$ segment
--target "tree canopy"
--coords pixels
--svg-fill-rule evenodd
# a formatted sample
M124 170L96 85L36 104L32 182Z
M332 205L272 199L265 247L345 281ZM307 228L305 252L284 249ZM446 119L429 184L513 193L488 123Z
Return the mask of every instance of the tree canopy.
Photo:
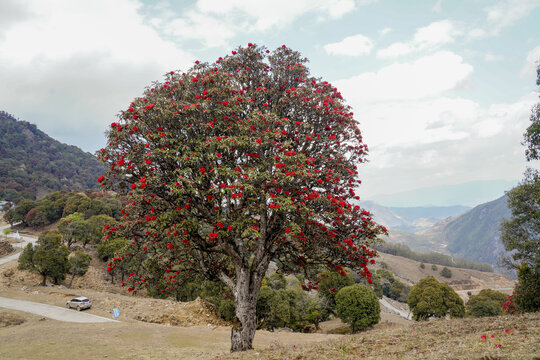
M309 273L308 269L323 266L344 274L344 267L359 269L366 278L371 276L367 266L376 253L368 247L384 229L373 222L368 212L350 202L359 196L354 192L359 184L357 165L363 162L367 153L357 121L338 90L329 83L310 76L304 59L299 53L284 46L272 51L249 43L213 63L196 62L187 72L173 71L166 74L164 82L156 82L119 114L119 121L112 123L107 133L108 145L97 154L109 167L108 172L97 180L104 186L129 195L129 204L123 211L125 221L110 230L110 236L129 240L128 253L113 259L110 268L127 257L138 257L140 265L130 277L132 291L148 285L147 278L158 273L172 283L185 272L197 271L212 279L218 279L228 287L236 304L237 327L233 327L232 350L251 349L255 326L255 307L262 280L271 260L276 261L282 271Z
M450 286L444 283L440 283L432 276L422 279L412 287L408 297L408 304L413 313L414 320L426 320L431 317L445 317L448 313L452 317L463 317L465 313L464 305L462 300Z

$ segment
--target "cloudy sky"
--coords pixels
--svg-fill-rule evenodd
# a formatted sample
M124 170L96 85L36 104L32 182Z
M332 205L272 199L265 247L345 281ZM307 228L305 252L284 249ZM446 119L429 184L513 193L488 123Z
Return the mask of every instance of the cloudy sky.
M518 180L525 168L524 147L520 144L532 106L539 99L535 81L535 62L540 60L540 0L463 1L447 0L404 1L400 0L199 0L195 1L105 0L0 0L0 109L36 125L51 136L63 142L76 145L92 153L105 144L104 130L120 110L166 72L175 69L188 69L195 60L214 61L239 46L252 42L272 48L285 44L309 58L311 73L335 84L353 108L370 149L370 163L361 167L362 188L360 192L364 198L383 193L393 193L421 187L481 180Z

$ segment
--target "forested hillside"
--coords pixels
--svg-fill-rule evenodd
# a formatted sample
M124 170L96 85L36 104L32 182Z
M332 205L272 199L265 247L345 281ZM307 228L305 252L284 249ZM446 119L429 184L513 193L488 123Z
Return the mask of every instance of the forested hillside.
M17 200L23 198L33 199L40 198L51 191L60 190L81 190L97 188L96 178L104 172L103 167L90 153L84 152L77 147L60 143L38 129L35 125L25 121L19 121L6 112L0 111L0 199L11 200Z
M496 265L500 254L504 252L504 248L500 238L500 221L504 218L508 219L511 214L507 204L507 198L506 195L498 199L481 205L476 207L452 221L445 226L443 232L444 242L448 244L447 249L450 253L472 260L481 262L485 262Z

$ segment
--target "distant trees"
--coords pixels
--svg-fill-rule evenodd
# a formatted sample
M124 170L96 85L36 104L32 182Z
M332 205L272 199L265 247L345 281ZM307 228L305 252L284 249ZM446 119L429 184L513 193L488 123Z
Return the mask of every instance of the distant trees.
M507 193L508 199L508 205L512 213L511 219L501 222L501 239L507 251L512 253L505 260L507 266L516 270L519 281L513 296L513 301L517 310L531 312L538 311L540 307L540 211L540 173L536 170L528 168L521 183ZM527 147L525 155L528 161L535 160L540 160L540 102L533 106L530 118L531 123L524 134L524 143ZM540 87L540 61L537 67L537 75L536 84Z
M440 275L446 278L450 278L452 277L452 273L451 270L446 267L445 267L441 270L440 274L442 274Z
M38 190L54 191L63 189L68 190L80 190L96 188L95 179L103 170L102 165L91 155L74 146L63 144L51 138L41 131L34 125L24 121L19 121L5 111L0 111L0 147L2 155L0 159L0 199L4 199L18 203L23 198L35 200Z
M338 317L344 322L350 325L353 333L361 329L369 327L378 323L380 319L380 307L378 299L373 291L365 286L356 284L342 288L336 295L336 308Z
M48 277L52 279L56 285L59 281L65 279L65 275L69 269L69 260L68 262L69 251L66 246L61 244L61 235L56 231L50 231L40 235L36 247L30 243L23 251L19 259L19 263L18 268L22 270L27 270L39 273L43 278L42 285L45 286Z
M426 320L431 317L445 317L448 313L452 317L463 317L465 313L465 309L462 300L452 288L444 283L439 283L432 275L421 280L411 288L408 298L408 304L413 313L413 318L418 321L421 320Z
M475 317L494 316L503 314L502 304L508 299L508 295L491 289L483 289L476 295L471 295L466 305L466 310L468 315Z
M117 220L121 217L122 202L117 198L104 196L100 193L94 193L90 192L86 195L77 193L72 193L64 191L59 191L48 194L44 199L36 201L25 199L21 200L17 206L9 210L5 215L5 219L11 224L21 222L26 226L30 226L36 228L51 224L61 219L75 213L80 213L83 218L76 221L88 220L94 216L104 215Z
M485 272L493 272L493 267L486 263L480 263L457 257L453 257L449 255L435 252L423 253L416 252L410 249L406 244L384 242L386 243L373 244L374 249L389 254L403 257L421 262L420 268L425 269L425 263L437 264L438 265L477 270Z
M89 266L91 262L92 258L91 256L82 252L78 251L73 256L69 257L69 273L71 274L71 278L68 287L71 288L73 281L75 276L84 276L88 270Z
M337 292L343 288L354 284L354 281L349 272L345 272L346 276L332 272L328 271L321 274L317 289L320 295L326 299L325 307L328 312L335 314L336 305L335 298Z
M374 293L379 297L386 296L398 301L403 302L407 302L408 295L410 291L410 288L394 277L394 276L389 270L383 269L378 269L373 277Z

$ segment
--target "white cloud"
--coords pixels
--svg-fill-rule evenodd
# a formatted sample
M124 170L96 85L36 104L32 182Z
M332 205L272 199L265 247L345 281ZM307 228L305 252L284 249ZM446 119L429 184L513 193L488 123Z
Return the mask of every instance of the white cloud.
M471 39L479 39L491 36L496 36L505 28L513 25L523 18L528 16L533 9L540 6L540 0L503 0L485 9L486 15L485 24L481 27L473 29L467 36Z
M381 37L384 36L392 31L392 28L388 27L384 28L380 30L379 29L379 33Z
M455 88L459 85L472 73L473 69L471 65L464 63L461 57L449 51L441 51L432 55L423 57L411 63L395 63L385 67L376 72L364 73L348 79L336 81L335 83L349 101L355 104L361 104L394 100L405 100L418 99L438 96L444 92Z
M4 36L0 36L0 69L2 109L22 119L35 123L51 136L68 143L75 143L89 151L99 148L105 140L102 134L109 122L115 120L115 114L143 91L152 81L160 79L166 71L188 67L193 57L171 42L163 40L153 28L144 24L142 16L138 14L141 4L133 0L120 0L116 1L98 0L83 3L66 0L43 1L35 0L26 2L19 13L25 13L17 21L2 29Z
M442 8L442 0L437 0L433 7L432 6L432 11L436 13L440 13Z
M347 55L352 56L365 55L370 53L373 46L373 42L367 37L363 35L359 34L344 38L342 41L325 45L324 48L327 54L334 55Z
M530 51L528 53L525 60L525 63L521 71L521 76L524 77L529 77L533 78L536 74L536 69L540 64L540 45L534 48Z
M198 0L192 10L186 11L178 9L168 3L160 4L161 11L154 13L151 22L163 33L185 39L193 39L200 40L208 47L214 47L224 45L236 35L242 33L265 32L289 25L301 16L308 14L316 14L320 20L338 19L362 6L370 5L378 0L275 0L271 2L263 2L248 0Z
M451 21L447 20L441 20L443 21L434 22L424 27L417 29L411 41L409 42L397 42L392 44L388 47L377 52L377 58L389 58L406 55L410 53L432 48L436 48L441 45L453 42L456 35L460 34Z
M526 165L523 146L521 145L522 135L529 123L528 119L531 107L538 99L537 93L531 93L514 102L484 106L467 99L442 97L428 100L417 100L406 102L389 102L365 106L361 112L360 120L365 141L370 147L369 163L363 169L361 194L370 194L396 192L442 183L449 184L461 183L467 180L501 179L512 180L519 178ZM399 174L399 181L395 181L396 174Z

